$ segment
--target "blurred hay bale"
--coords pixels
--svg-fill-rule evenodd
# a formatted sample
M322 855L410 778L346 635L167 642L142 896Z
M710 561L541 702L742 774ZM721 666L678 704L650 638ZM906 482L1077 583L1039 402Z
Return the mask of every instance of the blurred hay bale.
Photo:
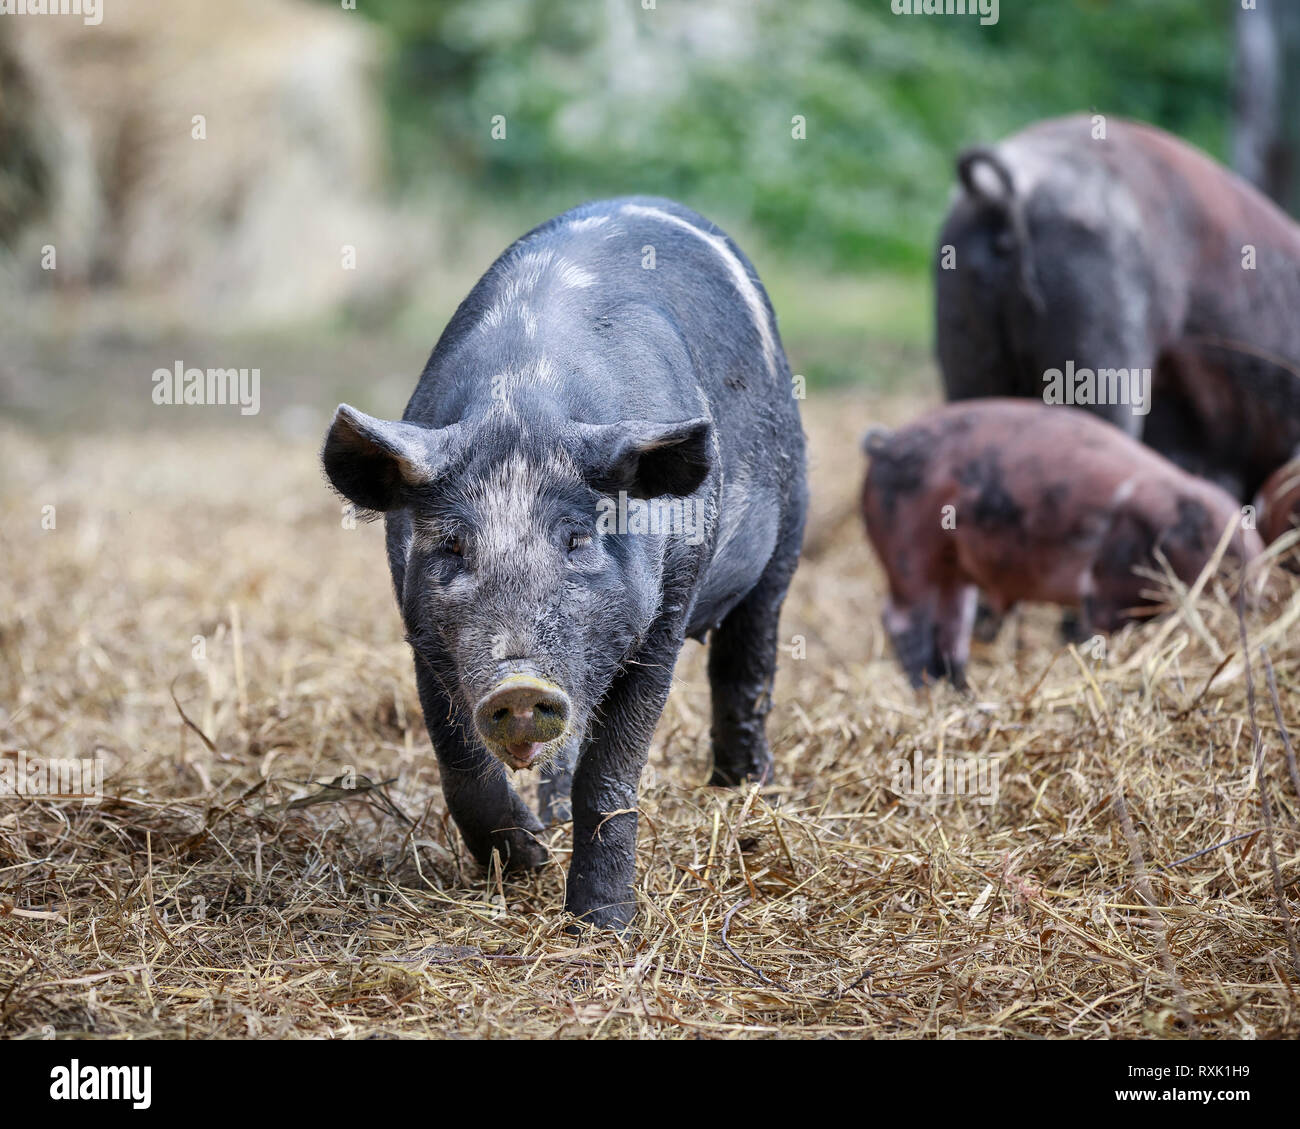
M147 0L117 0L97 27L74 18L6 21L7 38L0 47L0 145L24 159L15 185L0 185L0 235L11 230L13 284L79 293L88 287L122 288L209 324L308 317L345 300L366 301L398 284L406 241L376 206L384 172L383 122L372 79L383 54L371 27L354 13L292 0L232 0L216 11L202 0L172 0L163 19ZM57 248L57 270L41 270L40 248L49 243ZM343 270L342 247L357 248L357 270Z

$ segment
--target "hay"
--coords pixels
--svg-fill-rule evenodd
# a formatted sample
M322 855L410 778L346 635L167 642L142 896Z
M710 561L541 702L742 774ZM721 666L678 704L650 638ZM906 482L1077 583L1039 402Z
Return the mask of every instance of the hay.
M315 465L313 448L247 432L42 440L8 429L0 525L0 749L53 757L100 753L110 764L105 801L0 799L0 1034L23 1036L470 1036L1273 1037L1300 1034L1300 975L1287 948L1286 921L1300 910L1300 802L1290 781L1277 719L1300 734L1296 633L1269 629L1296 602L1300 577L1277 575L1245 620L1258 699L1252 724L1235 611L1226 585L1210 578L1201 594L1170 593L1179 619L1130 628L1108 641L1105 656L1058 647L1049 610L1024 613L971 663L972 695L911 693L889 655L878 622L882 583L852 510L860 468L855 439L867 422L904 419L917 405L852 397L807 406L816 502L810 546L783 619L785 655L772 722L778 784L729 792L706 789L708 697L700 647L687 646L642 789L636 934L566 936L561 908L570 829L549 834L555 864L517 882L484 873L465 857L444 808L384 567L379 528L345 529ZM895 759L984 756L1000 773L996 802L895 792ZM57 529L41 531L42 506L56 506ZM1274 826L1265 834L1261 788Z

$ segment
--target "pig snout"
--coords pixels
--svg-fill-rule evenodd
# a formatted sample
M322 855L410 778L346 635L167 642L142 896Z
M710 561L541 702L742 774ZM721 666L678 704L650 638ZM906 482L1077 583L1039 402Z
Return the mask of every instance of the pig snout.
M559 687L544 679L528 674L513 674L504 678L480 700L474 711L474 721L480 735L491 750L513 769L524 769L531 765L545 745L562 736L566 729L571 711L569 698Z

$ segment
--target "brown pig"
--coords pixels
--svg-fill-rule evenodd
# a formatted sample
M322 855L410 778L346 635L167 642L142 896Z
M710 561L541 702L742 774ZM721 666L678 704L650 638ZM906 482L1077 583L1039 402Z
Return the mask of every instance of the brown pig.
M1300 452L1295 457L1277 469L1262 486L1255 501L1258 531L1265 544L1271 544L1296 525L1300 525ZM1287 566L1296 569L1300 561L1300 556L1292 552Z
M1190 474L1098 417L1077 409L1001 398L952 403L892 432L870 431L862 443L871 460L861 499L867 533L888 577L889 595L883 618L899 659L914 687L944 676L963 687L978 591L983 591L997 615L1023 600L1078 608L1082 633L1114 630L1150 601L1142 595L1151 582L1134 573L1135 566L1154 567L1157 547L1180 579L1191 583L1210 559L1227 524L1242 517L1238 504L1224 489ZM1251 561L1263 548L1257 532L1239 527L1230 546L1238 560Z

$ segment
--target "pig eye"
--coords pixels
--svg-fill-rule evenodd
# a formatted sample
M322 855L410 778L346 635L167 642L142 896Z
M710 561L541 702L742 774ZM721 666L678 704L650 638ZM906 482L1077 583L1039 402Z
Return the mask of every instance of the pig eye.
M591 536L580 532L571 532L568 538L568 552L577 552L591 544Z
M464 553L464 543L462 538L457 534L449 534L443 541L441 547L442 551L450 555L458 557L463 557Z

